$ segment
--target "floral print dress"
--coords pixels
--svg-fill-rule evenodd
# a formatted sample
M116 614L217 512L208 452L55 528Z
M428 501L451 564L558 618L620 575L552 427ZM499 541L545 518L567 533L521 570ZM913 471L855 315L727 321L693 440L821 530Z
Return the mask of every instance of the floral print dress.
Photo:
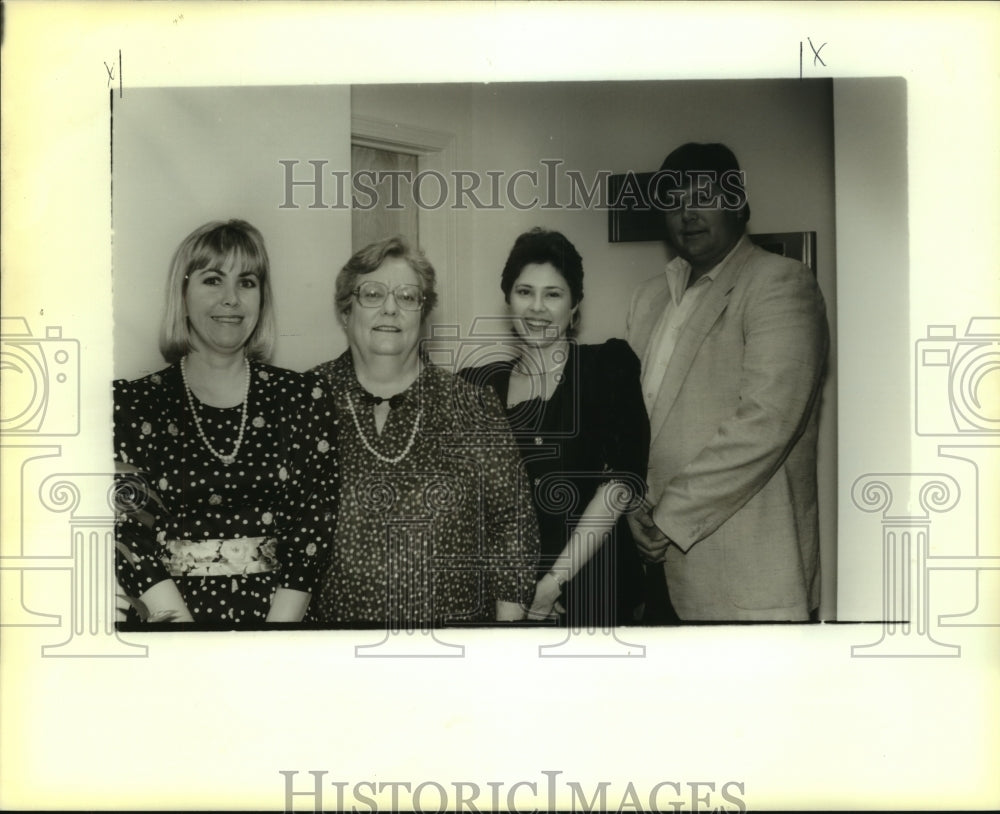
M328 497L335 493L336 469L333 408L326 384L318 378L251 361L246 426L236 461L227 465L213 455L199 435L178 364L133 382L121 380L114 382L114 422L116 475L116 570L119 583L129 596L137 597L163 579L174 579L195 622L228 627L264 622L275 590L283 587L311 593L327 559L335 522L335 506ZM242 406L215 409L192 398L203 430L213 448L226 453L234 448L242 418Z
M413 630L418 627L486 623L494 621L497 600L528 606L532 598L538 554L537 522L520 456L499 402L492 392L483 391L426 361L418 378L406 391L390 399L390 412L381 433L376 432L372 397L359 385L350 351L315 369L324 376L334 396L339 421L337 442L341 471L338 525L330 562L309 612L313 620L327 627L383 627Z

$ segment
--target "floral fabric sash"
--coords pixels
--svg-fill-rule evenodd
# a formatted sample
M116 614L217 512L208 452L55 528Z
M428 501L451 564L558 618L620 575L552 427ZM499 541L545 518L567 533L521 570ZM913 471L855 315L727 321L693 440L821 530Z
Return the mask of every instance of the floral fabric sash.
M172 577L223 576L235 576L268 572L278 569L279 565L275 555L276 540L268 537L197 540L172 540L167 542L161 559Z

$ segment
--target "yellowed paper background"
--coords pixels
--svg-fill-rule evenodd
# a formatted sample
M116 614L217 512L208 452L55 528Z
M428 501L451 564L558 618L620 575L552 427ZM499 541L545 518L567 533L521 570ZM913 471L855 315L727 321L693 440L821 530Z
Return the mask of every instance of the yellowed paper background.
M500 806L510 800L519 807L547 807L548 778L555 777L558 807L571 806L573 781L590 797L604 780L609 807L617 808L632 784L642 807L660 782L659 806L736 807L721 788L751 808L988 808L1000 805L997 722L1000 693L997 624L941 626L938 615L996 606L997 571L931 573L932 637L914 628L898 657L861 658L855 648L884 638L883 626L701 628L634 634L645 657L612 659L538 658L543 635L454 634L465 649L462 659L357 659L354 647L372 638L350 633L124 635L110 644L95 631L74 629L94 595L99 565L73 559L92 535L106 534L112 364L109 92L156 86L799 76L812 77L900 76L908 83L910 291L907 299L842 303L839 334L864 350L841 360L841 376L872 385L886 356L911 364L910 391L873 397L862 388L840 393L841 541L882 549L885 513L861 513L850 492L856 478L881 473L903 474L914 494L897 507L899 516L919 516L919 477L944 473L955 482L956 507L931 520L939 552L998 556L992 494L979 494L990 473L940 454L939 445L997 442L995 433L954 439L910 433L910 444L888 449L878 426L889 415L910 426L927 377L914 354L930 325L953 326L962 338L972 317L998 317L1000 12L991 4L400 4L7 3L2 58L2 316L22 318L52 367L46 386L80 387L76 420L55 395L36 435L4 436L1 593L0 598L0 804L5 808L284 808L287 770L297 792L312 790L310 771L323 772L323 805L336 807L336 783L439 782L456 802L455 783L477 784L479 809L490 808L490 781L501 784ZM859 342L883 319L907 319L911 348L880 348ZM838 279L881 272L876 264L846 268L838 246ZM159 317L160 283L149 291L149 319ZM293 804L311 811L316 798L302 793ZM440 799L429 786L423 804L436 808Z

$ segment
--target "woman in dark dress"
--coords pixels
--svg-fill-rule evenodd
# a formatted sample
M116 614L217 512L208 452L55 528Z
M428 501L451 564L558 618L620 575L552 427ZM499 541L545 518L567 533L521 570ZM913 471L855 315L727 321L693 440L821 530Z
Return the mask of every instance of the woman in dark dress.
M476 384L492 386L504 404L531 482L541 535L541 557L530 618L558 618L576 628L606 628L635 621L642 604L642 567L622 512L643 494L649 441L648 420L641 393L639 361L625 341L613 339L599 345L578 345L573 338L583 294L583 266L578 251L561 233L537 228L518 237L502 272L501 283L518 344L515 359L463 370L462 375Z
M114 382L114 425L117 478L116 567L119 586L146 620L205 623L226 627L302 620L331 542L333 513L327 495L334 493L335 467L332 406L322 379L265 365L275 337L268 259L261 234L246 221L208 223L187 236L174 255L169 275L160 349L169 367L141 379Z

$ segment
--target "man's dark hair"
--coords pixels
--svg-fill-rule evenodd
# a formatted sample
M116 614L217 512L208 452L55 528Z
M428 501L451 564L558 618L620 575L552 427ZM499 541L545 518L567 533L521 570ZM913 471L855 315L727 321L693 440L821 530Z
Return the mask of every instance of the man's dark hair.
M742 222L746 224L750 217L750 209L746 194L743 174L735 155L726 145L719 143L701 143L689 142L673 150L664 160L657 175L654 191L655 196L661 204L668 193L690 182L698 183L699 177L709 176L722 188L726 205L737 209Z

